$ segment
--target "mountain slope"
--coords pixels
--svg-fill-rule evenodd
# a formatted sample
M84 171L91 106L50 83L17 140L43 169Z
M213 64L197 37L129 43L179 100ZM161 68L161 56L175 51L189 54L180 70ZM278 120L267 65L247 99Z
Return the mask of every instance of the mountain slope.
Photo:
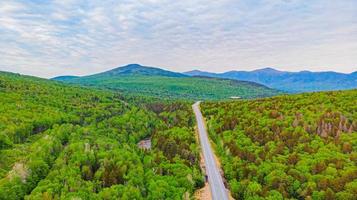
M231 102L202 102L201 108L206 119L208 129L220 158L224 174L234 198L241 199L355 199L356 195L357 165L357 90L305 93L296 95L284 95L277 97L254 100L246 100Z
M67 81L72 79L79 78L79 76L60 76L53 78L53 80L62 81Z
M53 81L9 73L0 72L0 200L37 199L169 199L180 199L184 196L192 196L195 189L203 186L204 180L199 165L199 149L195 139L193 117L190 104L182 102L169 103L155 102L147 102L147 108L137 106L126 99L122 101L122 97L116 93L72 86ZM137 143L144 139L151 139L151 150L141 150ZM153 111L149 110L151 106Z
M144 66L137 64L130 64L125 66L116 68L105 72L89 76L90 77L110 77L117 76L136 75L156 76L175 77L184 77L188 76L183 74L164 70L159 68Z
M151 67L146 67L135 64L132 64L105 72L88 76L64 80L60 80L69 83L78 84L82 85L119 91L130 94L143 95L164 98L179 99L202 100L209 99L213 100L220 99L228 99L232 96L238 96L244 98L251 98L271 96L282 93L276 90L271 89L263 85L251 82L230 80L226 79L201 77L191 77L182 74Z
M291 72L279 71L272 68L265 68L260 70L248 71L231 71L223 73L213 73L198 71L197 70L184 73L184 74L192 76L200 76L202 75L212 77L226 78L238 80L251 81L263 84L269 87L274 88L285 91L294 92L305 92L316 91L333 90L350 89L357 88L357 78L356 73L347 74L332 72L313 72L307 71L295 72Z
M186 72L182 73L185 74L189 76L197 76L212 77L217 77L215 76L216 74L214 73L206 72L198 70L193 70L191 71Z

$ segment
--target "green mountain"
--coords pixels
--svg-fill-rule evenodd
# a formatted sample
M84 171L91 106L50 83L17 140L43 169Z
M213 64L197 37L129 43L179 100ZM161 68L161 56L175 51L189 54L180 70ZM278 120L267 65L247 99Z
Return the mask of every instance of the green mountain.
M183 102L166 103L141 100L140 106L136 105L135 101L124 97L116 93L72 86L53 81L15 74L0 72L0 200L11 200L24 199L29 200L48 199L180 199L184 196L191 198L196 189L203 186L204 182L203 176L199 167L199 149L195 139L193 115L190 104ZM139 144L143 139L151 141L150 149L145 151Z
M205 100L209 99L213 100L222 99L228 99L233 96L237 96L243 98L252 98L272 96L281 93L281 92L253 82L232 80L216 78L200 77L190 77L186 75L174 72L172 72L152 67L147 67L136 64L133 64L117 68L109 71L93 75L75 78L66 78L58 77L53 79L65 82L70 83L99 88L103 88L122 92L126 94L137 94L162 98L200 100Z
M349 199L356 199L357 176L357 89L348 91L308 93L296 95L290 95L254 100L244 100L232 102L205 102L201 105L204 115L208 121L207 125L210 135L216 146L216 151L219 155L226 179L233 197L237 199Z
M156 76L175 77L186 77L188 76L180 73L178 73L169 71L158 68L145 66L142 66L138 64L130 64L125 66L116 68L105 72L90 76L93 77L99 77L103 76L108 77L118 76L135 75L139 75Z

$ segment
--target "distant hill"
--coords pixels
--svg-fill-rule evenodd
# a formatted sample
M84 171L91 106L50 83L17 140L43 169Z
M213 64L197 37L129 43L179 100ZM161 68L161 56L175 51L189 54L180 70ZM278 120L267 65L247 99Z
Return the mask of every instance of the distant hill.
M200 76L211 77L215 77L215 73L201 71L199 70L191 70L193 71L185 72L184 73L185 75L192 76Z
M52 80L63 81L67 81L78 78L87 78L110 77L127 76L138 75L151 76L155 76L176 77L187 77L189 76L181 73L168 71L158 68L139 65L140 64L128 64L128 65L120 67L115 68L111 70L96 74L87 76L79 77L81 76L60 76L52 78Z
M205 100L228 99L233 96L238 96L242 98L250 98L265 97L280 94L281 92L253 82L231 80L219 78L197 77L191 77L181 73L173 72L153 67L142 66L138 64L130 64L125 66L116 68L108 71L88 76L72 78L66 78L56 77L54 80L70 83L99 88L103 88L136 95L154 96L155 97L175 99Z
M93 75L90 77L105 76L116 76L135 75L140 75L157 76L176 77L187 77L187 75L181 73L173 72L165 70L159 68L144 66L137 64L130 64L125 66L116 68L105 72Z
M54 80L61 81L65 81L73 79L78 78L78 76L59 76L52 79Z
M357 88L357 72L352 73L348 74L333 72L309 72L311 71L291 72L281 71L271 68L264 68L259 70L249 71L232 71L221 73L213 73L195 70L183 73L190 76L203 76L223 78L227 78L236 80L251 81L266 85L266 86L277 89L290 92L305 92L318 91L337 90L350 89Z

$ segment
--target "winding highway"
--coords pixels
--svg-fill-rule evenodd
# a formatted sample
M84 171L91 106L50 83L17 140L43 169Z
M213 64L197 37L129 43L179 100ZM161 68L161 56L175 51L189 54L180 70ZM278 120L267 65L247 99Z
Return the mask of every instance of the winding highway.
M209 142L204 120L199 106L201 102L197 102L192 106L196 117L197 125L199 134L200 142L204 158L206 171L208 177L208 181L210 186L212 198L214 200L227 200L229 199L227 191L224 185L223 180L216 162L215 161L214 155L211 147Z

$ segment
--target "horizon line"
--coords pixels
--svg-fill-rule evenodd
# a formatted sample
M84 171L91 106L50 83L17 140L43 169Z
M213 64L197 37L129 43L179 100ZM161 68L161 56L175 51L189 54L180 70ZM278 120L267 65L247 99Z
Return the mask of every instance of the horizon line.
M138 63L129 63L120 66L111 68L103 71L95 72L88 74L82 74L78 75L74 74L60 74L55 76L49 77L45 77L29 74L25 74L20 72L6 71L0 69L0 72L5 72L18 74L27 76L40 77L38 78L51 79L56 77L67 76L76 76L80 77L94 75L99 73L103 73L111 70L132 65L138 65L144 67L150 67L159 69L172 72L180 73L182 74L194 71L209 73L219 74L231 72L252 72L266 69L270 69L274 70L278 72L295 73L305 72L316 73L328 73L328 72L332 73L336 73L348 75L352 74L357 72L357 68L355 71L349 72L345 72L329 70L313 71L309 70L291 71L282 70L278 68L273 66L269 66L257 68L249 70L241 69L235 69L223 71L215 71L203 70L199 68L201 67L193 68L191 69L193 70L183 71L174 71L167 68L150 65L146 65Z

